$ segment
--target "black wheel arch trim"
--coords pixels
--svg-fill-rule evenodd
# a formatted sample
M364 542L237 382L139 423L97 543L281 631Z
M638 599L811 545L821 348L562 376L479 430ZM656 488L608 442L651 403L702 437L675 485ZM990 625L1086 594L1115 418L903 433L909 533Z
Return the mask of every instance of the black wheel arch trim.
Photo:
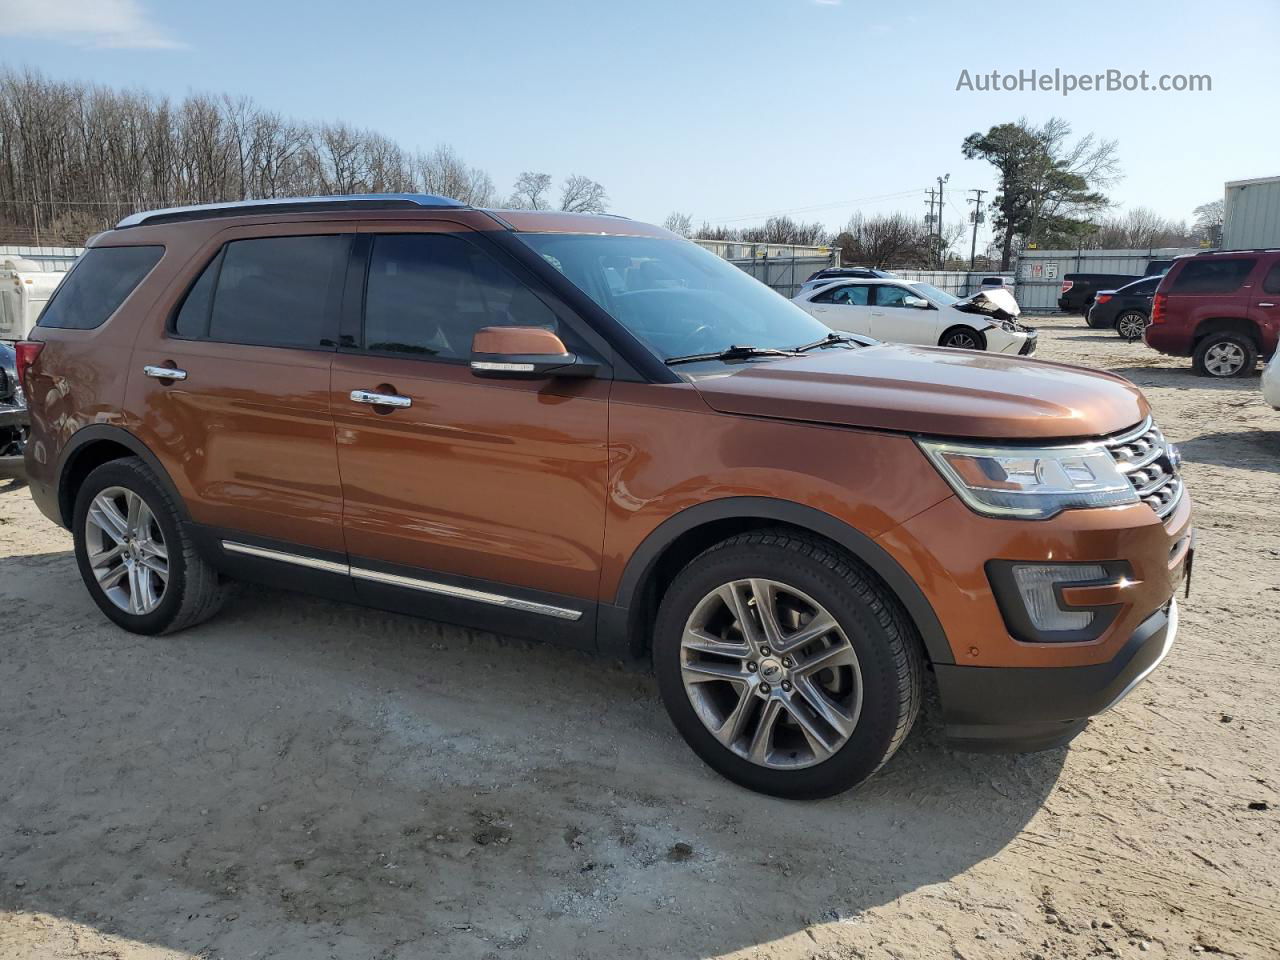
M177 508L182 521L190 521L185 501L177 490L164 466L151 450L135 435L122 426L98 423L84 426L74 433L63 448L54 474L58 507L63 526L70 529L74 503L67 501L64 485L67 471L86 447L94 443L106 441L123 446L140 459L150 468Z
M780 522L818 534L842 547L872 570L895 594L919 633L931 663L952 664L956 662L944 630L932 606L918 585L886 550L865 534L834 516L796 502L764 497L729 497L703 503L685 509L666 520L650 533L635 551L626 565L614 600L602 617L600 645L602 651L617 650L617 642L610 643L604 634L622 629L625 618L628 633L636 626L633 615L642 599L645 586L663 553L681 536L703 525L722 520L763 520Z

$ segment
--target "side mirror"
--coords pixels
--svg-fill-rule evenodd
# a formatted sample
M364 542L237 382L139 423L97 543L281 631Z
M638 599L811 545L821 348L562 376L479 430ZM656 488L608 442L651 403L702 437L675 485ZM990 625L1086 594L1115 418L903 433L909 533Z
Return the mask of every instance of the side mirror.
M926 299L919 297L909 296L903 299L904 306L920 309L927 309L931 306Z
M473 338L470 368L476 377L510 379L540 379L552 377L588 377L595 374L598 366L569 352L560 338L552 331L539 327L510 326L506 327L487 327L477 330Z

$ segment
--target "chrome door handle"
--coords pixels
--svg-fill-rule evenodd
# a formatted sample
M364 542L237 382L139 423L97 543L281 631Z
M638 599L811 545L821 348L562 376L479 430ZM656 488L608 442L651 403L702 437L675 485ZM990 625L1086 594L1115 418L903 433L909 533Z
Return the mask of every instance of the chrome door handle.
M412 406L411 398L399 395L379 393L371 391L357 389L351 391L350 396L351 401L358 403L399 408L407 408Z
M1274 307L1276 303L1272 302L1261 302L1257 304L1260 307Z
M187 378L187 372L180 368L151 365L145 365L143 369L145 376L152 378L164 380L182 381Z

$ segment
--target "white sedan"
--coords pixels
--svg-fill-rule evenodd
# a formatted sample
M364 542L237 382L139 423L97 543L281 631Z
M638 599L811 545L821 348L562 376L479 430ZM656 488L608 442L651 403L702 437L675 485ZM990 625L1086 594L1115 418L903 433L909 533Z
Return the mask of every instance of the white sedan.
M1261 387L1264 398L1272 407L1280 410L1280 348L1278 348L1272 356L1262 372Z
M792 302L834 329L867 336L886 342L933 345L1019 355L1031 354L1036 348L1036 332L1015 320L1020 308L1006 290L983 291L964 301L926 283L903 280L841 280L798 295Z

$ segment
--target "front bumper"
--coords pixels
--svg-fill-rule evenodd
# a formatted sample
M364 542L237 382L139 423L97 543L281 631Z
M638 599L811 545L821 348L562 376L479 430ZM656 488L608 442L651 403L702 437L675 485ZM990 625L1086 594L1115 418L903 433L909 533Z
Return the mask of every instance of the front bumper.
M28 408L8 405L0 405L0 480L5 480L24 477L26 472L23 454L6 452L13 447L14 432L19 431L16 438L21 439L29 428L30 418Z
M1023 752L1047 749L1067 743L1085 728L1089 719L1111 708L1127 695L1161 663L1174 643L1178 622L1177 601L1170 600L1168 606L1144 620L1109 662L1069 667L984 667L936 664L934 668L942 703L946 735L949 745L962 750Z

